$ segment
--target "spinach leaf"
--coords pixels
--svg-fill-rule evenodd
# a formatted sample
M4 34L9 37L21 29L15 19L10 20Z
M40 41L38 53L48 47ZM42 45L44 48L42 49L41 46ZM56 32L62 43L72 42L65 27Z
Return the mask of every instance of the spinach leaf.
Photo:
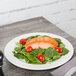
M52 60L53 61L54 61L60 58L60 55L55 55Z
M24 55L19 53L13 52L14 56L19 59L25 59L25 56Z
M63 43L60 41L62 40L58 38L54 38L59 44Z
M60 56L60 54L56 51L58 50L54 50L56 49L50 47L50 48L47 49L44 54L46 60L49 61L55 60L59 58Z
M35 36L31 36L25 39L30 39L38 37L50 37L46 35L37 35Z
M37 35L35 36L31 36L25 39L30 39L35 38L40 36L41 35Z
M61 48L65 47L65 46L61 40L62 39L57 38L53 38L58 42L59 45L57 45Z
M64 48L62 48L62 55L66 55L69 51L68 49Z
M62 48L66 46L62 43L60 44L59 45L60 48Z
M16 45L21 48L25 48L25 45L18 42L17 41Z
M31 50L33 51L29 53L35 56L37 56L37 55L42 53L42 55L45 51L45 49L33 49L35 50Z

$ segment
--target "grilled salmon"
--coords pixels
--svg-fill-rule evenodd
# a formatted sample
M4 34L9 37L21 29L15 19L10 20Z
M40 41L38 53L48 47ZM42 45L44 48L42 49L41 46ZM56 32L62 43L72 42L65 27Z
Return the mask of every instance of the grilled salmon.
M35 38L29 39L26 41L25 47L32 46L33 49L38 49L39 48L46 49L50 47L54 47L53 48L58 46L58 42L53 38L49 37L39 37Z

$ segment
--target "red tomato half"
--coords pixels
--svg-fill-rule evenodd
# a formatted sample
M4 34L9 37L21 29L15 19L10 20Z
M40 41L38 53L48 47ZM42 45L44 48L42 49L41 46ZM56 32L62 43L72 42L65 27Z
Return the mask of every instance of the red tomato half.
M62 49L59 47L55 47L55 49L59 52L57 53L62 53Z
M29 53L32 51L32 47L30 46L29 45L26 49L26 52Z
M25 44L27 40L25 39L20 39L20 41L18 41L22 44Z
M44 62L44 55L42 54L38 54L38 56L37 56L40 61L43 62Z

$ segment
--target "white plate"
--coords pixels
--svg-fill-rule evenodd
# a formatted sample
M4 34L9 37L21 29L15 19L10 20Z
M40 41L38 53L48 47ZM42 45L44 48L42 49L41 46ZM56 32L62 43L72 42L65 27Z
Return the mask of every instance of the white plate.
M4 51L5 57L6 57L8 61L17 66L21 68L33 70L43 70L55 68L62 65L68 61L69 60L70 60L73 55L74 51L73 47L69 41L62 37L54 34L48 33L44 33L39 32L35 33L30 33L19 36L10 41L6 46ZM63 56L59 59L50 63L49 65L49 63L37 65L35 64L28 64L24 61L20 60L15 57L14 57L12 52L16 46L15 42L16 43L17 41L18 43L21 38L26 38L30 36L34 36L35 35L47 35L54 38L60 38L64 44L65 44L67 49L70 51L67 55Z

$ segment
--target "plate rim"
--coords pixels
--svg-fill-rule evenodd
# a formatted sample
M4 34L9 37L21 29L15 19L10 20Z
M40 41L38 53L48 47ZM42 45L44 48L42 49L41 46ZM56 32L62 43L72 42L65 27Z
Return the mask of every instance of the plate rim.
M71 44L72 48L72 56L65 62L58 66L57 66L50 68L51 67L47 68L38 69L36 68L37 69L33 68L35 69L29 68L25 68L21 66L19 66L15 64L7 58L6 53L5 52L6 48L11 41L24 35L26 34L24 34L20 35L10 40L6 45L4 49L4 54L6 59L12 64L20 68L32 70L46 70L55 68L60 66L64 64L69 61L72 57L74 53L74 49L72 44L69 42L71 41L69 41L65 38L56 34L43 32L34 32L30 33L25 33L28 34L33 34L33 33L37 34L41 33L45 34L49 34L58 36L66 40Z

